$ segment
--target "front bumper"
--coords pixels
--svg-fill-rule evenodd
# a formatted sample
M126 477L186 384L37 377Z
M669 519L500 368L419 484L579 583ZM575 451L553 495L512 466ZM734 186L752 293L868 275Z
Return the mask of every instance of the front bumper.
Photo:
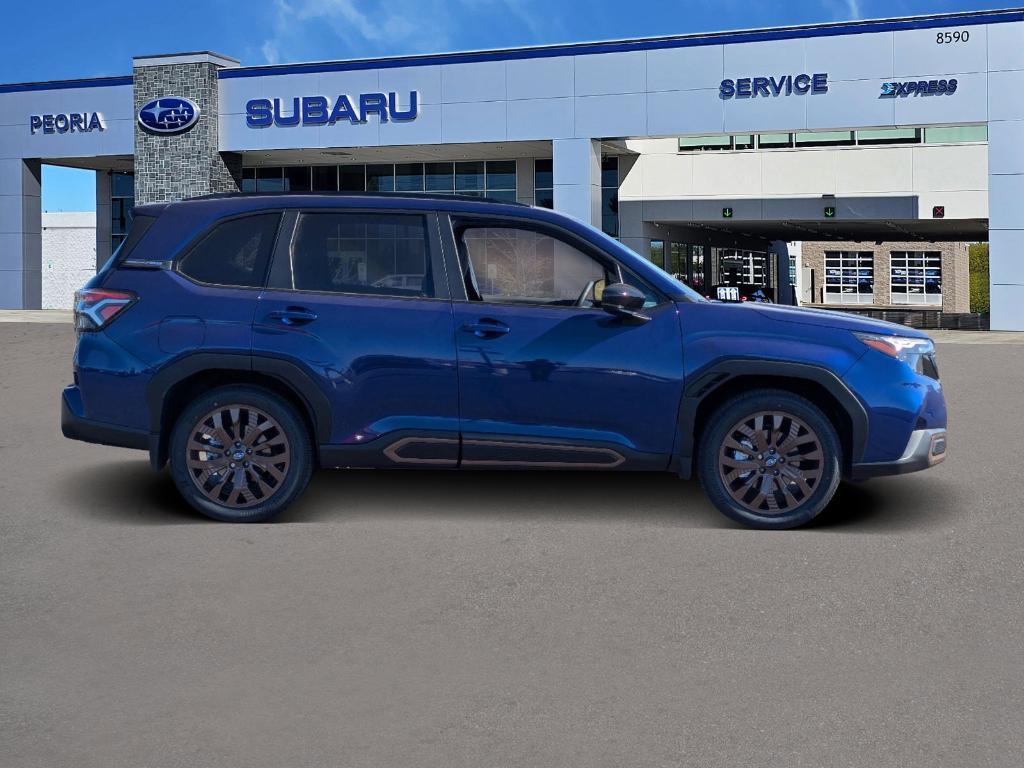
M83 408L81 393L77 386L72 385L65 388L62 395L61 412L61 427L63 435L67 438L91 443L142 450L149 450L149 436L147 432L129 429L121 426L88 419L82 416Z
M911 434L904 452L899 459L893 461L853 464L851 478L857 480L881 476L902 474L919 471L928 468L944 461L947 455L946 428L939 428L915 430Z

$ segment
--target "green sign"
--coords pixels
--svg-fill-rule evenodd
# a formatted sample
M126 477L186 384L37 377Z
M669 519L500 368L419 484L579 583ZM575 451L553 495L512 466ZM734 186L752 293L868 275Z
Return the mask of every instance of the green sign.
M836 215L836 211L835 207L831 206L824 207L824 218L834 218Z
M733 217L733 208L729 207L723 207L722 210L722 217L727 219Z

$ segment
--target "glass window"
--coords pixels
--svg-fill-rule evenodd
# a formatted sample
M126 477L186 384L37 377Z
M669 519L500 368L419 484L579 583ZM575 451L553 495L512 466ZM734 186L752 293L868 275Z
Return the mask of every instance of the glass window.
M115 250L115 254L118 258L127 257L133 250L155 220L155 218L150 216L139 216L134 218L127 236L121 235L117 236L118 240L117 247L123 246L123 250L119 252Z
M665 258L665 242L662 240L651 240L649 248L649 257L650 261L660 268L665 269L666 265Z
M455 191L459 194L478 196L483 196L485 188L485 163L481 161L472 162L455 162Z
M220 285L242 287L262 287L280 216L277 212L232 219L219 224L183 257L179 266L181 272L199 282Z
M537 159L535 162L535 188L540 189L549 189L553 188L553 163L552 159Z
M338 191L338 166L314 166L311 168L312 180L312 187L313 191Z
M824 304L872 304L874 300L873 290L874 264L874 254L869 251L860 252L840 251L826 251L824 262L825 271L824 288Z
M282 169L281 167L262 167L256 169L256 191L261 192L280 192L285 190Z
M512 191L512 199L515 199L516 184L517 180L516 173L516 161L487 161L486 166L486 187L488 196L494 197L493 191Z
M496 200L506 202L515 202L517 199L516 190L493 190L487 189L487 197Z
M859 145L916 143L920 142L920 129L889 129L861 130L856 132L857 141Z
M744 135L737 135L733 137L734 143L733 148L739 150L754 149L754 136L751 134L746 134Z
M126 173L111 173L111 193L112 197L125 197L134 198L134 175Z
M549 235L531 230L497 227L472 227L464 230L461 237L461 254L468 267L468 291L471 298L491 302L508 302L564 306L573 306L584 292L595 290L601 280L614 281L602 265L570 244Z
M297 167L288 167L284 168L284 189L291 191L310 191L310 167L300 166Z
M937 252L899 252L891 252L890 278L891 304L942 305L942 283L941 254Z
M256 172L255 168L243 168L242 175L242 192L256 192Z
M535 206L553 209L553 161L550 159L536 159L534 167L535 199Z
M801 133L795 134L795 140L796 146L807 146L811 147L820 146L845 146L854 144L854 133L851 131L818 131L820 132Z
M679 151L689 152L696 151L705 151L728 150L732 148L732 136L724 135L726 136L707 136L683 137L679 139Z
M757 135L758 146L761 148L769 148L792 147L792 134L786 133L766 133Z
M350 191L361 192L366 191L367 187L366 182L366 168L362 165L344 165L339 167L339 186L341 191Z
M614 156L602 157L601 176L601 186L604 188L618 188L618 157Z
M395 165L395 177L394 188L396 192L424 192L424 169L422 163L405 163Z
M375 192L395 192L395 185L394 166L390 164L374 164L366 166L366 191Z
M602 188L602 230L611 237L618 237L618 188Z
M688 272L689 276L689 285L698 292L703 293L705 289L705 275L704 271L705 255L705 246L696 245L692 245L688 247L689 268Z
M686 279L686 257L687 251L685 243L673 242L669 245L668 259L664 270L678 279Z
M425 191L432 192L450 193L454 192L454 164L450 162L425 163Z
M425 221L422 216L409 214L391 214L318 212L301 214L296 225L291 254L292 270L291 285L276 285L272 287L312 291L412 297L430 297L434 295L427 244Z
M924 128L925 143L984 142L988 138L986 125L976 125L972 126L944 127Z

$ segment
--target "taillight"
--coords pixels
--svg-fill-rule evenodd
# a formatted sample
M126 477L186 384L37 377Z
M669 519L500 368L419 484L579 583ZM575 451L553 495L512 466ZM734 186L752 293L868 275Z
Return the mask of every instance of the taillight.
M74 307L75 327L77 331L97 331L109 324L117 315L130 306L138 299L134 294L128 291L100 289L83 289L75 292Z

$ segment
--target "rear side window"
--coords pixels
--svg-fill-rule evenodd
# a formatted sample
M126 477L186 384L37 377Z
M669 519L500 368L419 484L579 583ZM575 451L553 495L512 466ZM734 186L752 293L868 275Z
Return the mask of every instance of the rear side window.
M113 256L118 262L128 257L156 219L152 216L138 215L134 217L127 236L114 253Z
M416 214L313 212L299 215L290 247L291 273L277 277L279 271L275 269L271 287L310 291L427 298L435 297L425 218ZM290 280L290 285L276 283Z
M280 218L280 213L268 213L228 220L219 224L185 255L179 265L179 271L198 282L219 285L238 287L262 287Z

